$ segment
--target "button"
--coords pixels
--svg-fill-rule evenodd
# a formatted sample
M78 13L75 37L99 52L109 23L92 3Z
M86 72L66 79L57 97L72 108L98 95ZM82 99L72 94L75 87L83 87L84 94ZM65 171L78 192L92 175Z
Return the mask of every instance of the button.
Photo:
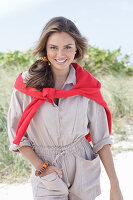
M62 109L63 108L59 107L59 111L62 111Z
M70 187L70 183L68 181L67 183L67 187Z

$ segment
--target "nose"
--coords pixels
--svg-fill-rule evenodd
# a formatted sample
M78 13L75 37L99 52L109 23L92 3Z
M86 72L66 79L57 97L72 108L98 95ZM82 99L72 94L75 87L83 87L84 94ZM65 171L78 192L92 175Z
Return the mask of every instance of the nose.
M64 55L64 51L62 49L58 49L57 53L57 57L60 58L62 58Z

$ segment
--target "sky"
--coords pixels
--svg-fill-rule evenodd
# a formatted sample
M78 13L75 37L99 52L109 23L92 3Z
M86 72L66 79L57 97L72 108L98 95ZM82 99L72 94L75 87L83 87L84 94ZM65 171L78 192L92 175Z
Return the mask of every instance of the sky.
M0 52L5 52L18 50L22 51L26 51L30 48L34 48L40 36L42 30L46 23L53 17L59 16L63 16L73 21L80 31L82 35L88 39L88 43L102 49L102 48L107 49L114 50L121 47L122 54L133 54L133 40L132 42L133 34L133 0L0 0ZM131 60L133 61L133 57Z

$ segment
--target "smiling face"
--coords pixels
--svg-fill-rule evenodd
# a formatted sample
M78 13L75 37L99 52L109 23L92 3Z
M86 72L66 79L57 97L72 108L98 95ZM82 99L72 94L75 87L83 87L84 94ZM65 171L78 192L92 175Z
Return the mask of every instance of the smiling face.
M52 70L55 71L67 70L68 69L70 64L73 62L77 48L76 47L75 41L68 33L64 32L56 32L49 36L46 46L47 56L48 59L51 64Z

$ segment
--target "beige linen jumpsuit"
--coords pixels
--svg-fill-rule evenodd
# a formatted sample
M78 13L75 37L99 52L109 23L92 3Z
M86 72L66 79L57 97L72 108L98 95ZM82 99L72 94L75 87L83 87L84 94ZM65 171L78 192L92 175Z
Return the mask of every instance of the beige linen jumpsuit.
M25 135L22 139L19 146L12 143L16 134L16 129L21 116L24 110L32 100L32 97L20 92L14 88L12 93L10 105L8 113L8 132L10 143L10 151L19 152L18 149L23 146L31 146L40 158L44 161L49 160L50 165L54 165L63 172L63 177L59 178L56 172L54 172L43 177L36 177L34 168L32 165L31 181L33 192L34 200L53 200L57 199L64 200L94 200L100 193L100 160L97 152L106 144L110 144L112 143L110 139L106 114L103 107L92 100L86 97L78 95L59 99L58 105L49 103L46 100L37 111L29 125ZM70 64L70 72L61 90L70 90L76 83L76 79L75 68ZM86 140L85 136L90 131L91 133L92 145ZM22 73L22 77L24 81L28 75L28 71Z

